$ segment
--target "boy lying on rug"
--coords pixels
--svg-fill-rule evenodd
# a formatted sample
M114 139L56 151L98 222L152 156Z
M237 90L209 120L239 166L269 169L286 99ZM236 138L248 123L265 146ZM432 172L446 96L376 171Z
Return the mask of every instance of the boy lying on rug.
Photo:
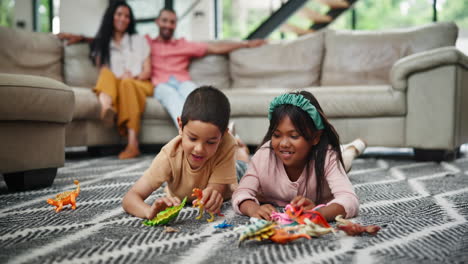
M278 106L270 107L272 117L266 139L278 143L270 147L268 141L254 156L251 171L241 180L241 186L233 200L236 211L254 217L268 219L275 208L269 204L259 206L255 196L261 184L270 179L270 188L262 194L266 199L262 202L279 203L278 197L286 204L290 202L296 206L315 207L314 197L321 197L315 202L337 197L321 210L327 219L333 219L337 215L342 214L351 217L357 214L358 202L348 178L341 165L348 171L352 160L364 150L365 146L359 147L360 139L343 150L343 155L349 158L343 163L338 137L334 129L325 118L318 103L316 107L312 105L312 100L302 108L293 105L302 120L300 124L307 124L304 131L296 127L288 113L281 113L284 107L277 107L289 104L275 99L272 104L280 102ZM232 193L230 186L237 183L237 179L242 177L247 167L248 157L244 148L237 148L236 140L227 130L230 113L229 99L220 91L210 86L198 88L189 94L183 108L182 115L178 117L179 135L163 147L150 166L123 198L122 205L126 212L141 218L153 219L156 214L171 206L179 205L184 197L194 198L190 195L195 187L203 190L202 204L208 213L219 213L224 200L229 199ZM276 169L271 176L267 170L262 181L255 180L256 174L252 175L259 167L258 161L267 163L270 157L284 165L283 174L278 174ZM150 206L143 201L154 191L158 189L165 181L167 183L166 192L167 196L159 198ZM278 141L280 133L286 119L290 121L285 136L291 139ZM291 184L297 181L296 191L287 188L288 194L281 193L286 186L277 183L285 182L285 178ZM305 107L319 109L322 117L318 113L314 120ZM308 168L307 175L302 176L304 167ZM283 95L278 98L291 97L296 95ZM304 95L313 97L310 93L302 92ZM311 165L316 158L317 163L314 167ZM319 117L321 126L315 123ZM321 181L317 189L317 178ZM293 173L291 169L298 169L303 168ZM279 168L274 163L272 169ZM266 157L264 148L268 148ZM302 154L310 152L311 156ZM313 174L309 180L310 170Z
M177 118L180 134L164 146L140 179L135 183L123 198L122 205L126 212L140 218L153 219L157 213L171 206L179 205L184 197L194 200L191 195L194 188L199 188L203 190L202 204L208 213L219 213L224 199L230 199L232 192L229 185L237 183L236 170L238 174L243 175L247 166L248 160L238 160L236 165L236 150L240 152L245 151L244 148L237 148L236 140L228 131L228 125L230 114L230 105L226 96L220 91L212 87L207 86L198 88L189 94L184 105L181 116ZM166 197L158 198L151 206L143 202L151 193L159 188L166 181ZM244 153L240 157L248 157L248 154Z

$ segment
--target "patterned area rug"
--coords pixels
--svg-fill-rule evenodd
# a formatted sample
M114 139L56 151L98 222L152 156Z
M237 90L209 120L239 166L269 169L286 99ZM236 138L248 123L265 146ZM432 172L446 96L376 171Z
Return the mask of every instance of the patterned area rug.
M414 162L411 158L366 156L355 161L350 176L361 202L360 214L353 221L363 224L376 224L383 228L376 236L349 237L342 234L330 234L310 240L299 239L284 246L267 242L248 241L238 247L239 235L235 228L217 229L213 227L226 219L228 223L237 226L248 223L249 218L235 214L227 201L222 207L225 218L217 217L213 223L195 219L198 213L195 208L185 207L171 225L181 231L174 233L165 233L163 227L149 227L142 225L142 221L123 212L120 205L122 196L150 164L154 155L146 155L136 160L120 161L113 157L67 159L65 167L60 169L52 187L40 190L8 194L4 182L0 180L0 263L193 263L424 263L468 263L468 158L465 152L461 158L453 162ZM45 201L61 191L74 189L73 179L81 181L81 193L77 200L77 209L73 212L68 206L61 212L57 213ZM148 198L148 203L163 194L159 191Z

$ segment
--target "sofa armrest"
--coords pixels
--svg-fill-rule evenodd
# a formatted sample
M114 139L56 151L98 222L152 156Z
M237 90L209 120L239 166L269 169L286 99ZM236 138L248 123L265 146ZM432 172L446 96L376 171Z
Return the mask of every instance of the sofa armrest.
M390 82L394 89L404 91L408 85L408 78L411 74L424 71L446 65L458 65L468 70L468 57L455 47L449 46L418 53L405 57L397 61L393 66L390 72Z
M468 96L468 58L452 46L419 54L406 61L401 60L400 65L396 65L396 70L405 64L406 73L400 70L395 72L401 73L401 79L406 76L404 84L397 88L405 89L407 99L406 132L406 145L415 148L452 151L462 144L468 142Z
M75 100L74 93L69 87L61 82L49 78L37 76L20 74L12 74L0 73L0 121L32 121L62 123L65 124L71 122L74 110Z

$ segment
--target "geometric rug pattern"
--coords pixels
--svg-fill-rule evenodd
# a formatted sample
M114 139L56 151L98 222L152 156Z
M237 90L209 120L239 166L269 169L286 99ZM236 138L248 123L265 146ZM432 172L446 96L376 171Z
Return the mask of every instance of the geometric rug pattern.
M248 217L236 215L229 202L225 202L222 208L223 217L217 217L213 223L195 219L198 210L187 205L170 225L180 230L176 233L165 233L163 227L150 227L142 225L142 220L126 214L121 207L121 200L124 194L149 166L155 155L144 155L138 159L121 161L113 157L105 157L81 159L67 159L65 166L59 170L53 185L48 188L32 191L9 193L4 182L0 180L0 263L464 263L468 262L468 157L463 157L451 162L419 162L409 159L401 159L366 157L355 160L349 176L361 203L359 216L352 220L365 225L378 225L383 227L376 236L349 237L343 234L329 234L309 240L301 239L282 245L267 242L247 241L238 247L239 232L232 228L215 230L214 226L225 220L236 227L248 223ZM76 188L73 182L76 178L81 184L81 193L77 200L77 209L73 211L68 206L58 213L45 201L58 193ZM148 204L163 194L159 189L148 198Z

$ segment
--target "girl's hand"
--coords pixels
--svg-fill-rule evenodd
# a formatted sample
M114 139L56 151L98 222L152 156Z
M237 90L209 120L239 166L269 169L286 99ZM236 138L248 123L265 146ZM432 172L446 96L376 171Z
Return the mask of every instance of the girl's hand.
M223 198L219 191L215 189L211 188L205 188L203 191L203 195L201 203L204 205L204 209L208 212L211 213L220 213L220 210L223 202Z
M258 209L249 216L257 218L261 219L270 220L271 220L271 214L272 212L276 212L276 208L270 204L262 204L264 205L260 205Z
M181 202L179 198L177 197L163 197L156 199L156 200L150 208L146 215L146 218L151 220L152 219L160 212L171 206L176 206L180 204Z
M289 203L294 207L303 207L304 210L309 210L313 209L316 205L314 202L307 198L302 196L297 196Z

